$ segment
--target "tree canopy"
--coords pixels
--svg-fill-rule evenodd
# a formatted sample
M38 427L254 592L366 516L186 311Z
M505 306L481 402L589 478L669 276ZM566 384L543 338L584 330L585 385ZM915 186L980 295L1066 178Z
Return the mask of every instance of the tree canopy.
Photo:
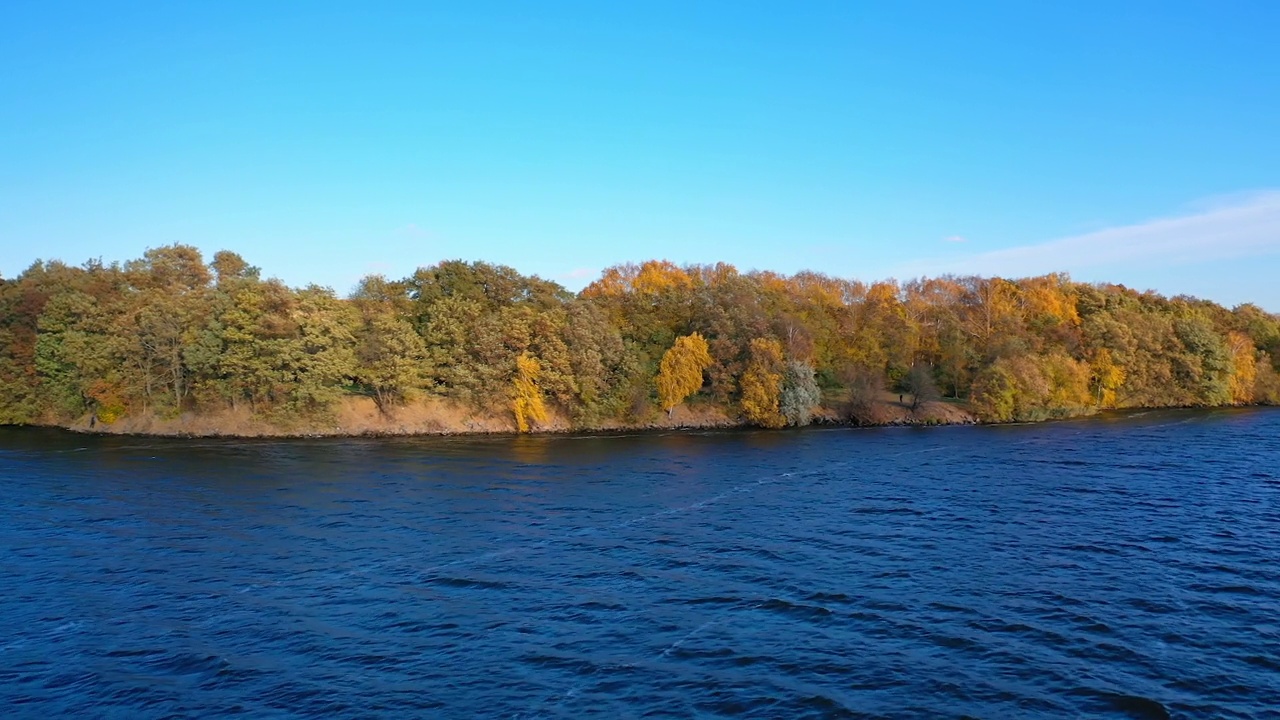
M0 280L0 423L114 422L129 416L171 417L237 407L277 423L330 413L346 398L367 396L389 417L417 398L439 398L477 409L508 408L520 430L556 417L572 428L645 422L690 400L766 428L809 423L816 412L858 416L888 388L912 394L918 404L936 399L964 404L985 421L1064 417L1109 408L1280 403L1280 317L1248 304L1231 309L1186 295L1170 298L1117 285L1078 283L1061 274L1030 278L942 277L868 283L812 273L741 272L728 264L680 266L662 260L611 267L579 294L505 266L452 260L421 268L405 278L366 277L347 298L321 287L292 288L267 277L234 252L219 251L208 264L195 247L171 244L122 264L37 262L16 278Z
M703 385L703 371L714 362L709 354L707 341L697 332L676 338L674 345L663 354L656 380L657 389L661 408L669 413L672 409L698 390Z

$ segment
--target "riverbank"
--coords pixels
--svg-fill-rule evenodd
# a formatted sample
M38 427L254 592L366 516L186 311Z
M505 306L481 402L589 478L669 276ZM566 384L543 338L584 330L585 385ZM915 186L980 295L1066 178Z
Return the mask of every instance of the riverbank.
M372 399L364 397L344 397L327 417L281 422L255 415L247 406L208 413L189 412L173 417L139 415L127 416L109 424L87 416L70 423L46 422L37 424L84 433L184 437L311 437L515 434L516 427L507 410L485 412L440 399L421 399L383 414ZM831 407L816 407L812 424L860 426L911 426L964 425L978 423L977 417L961 404L948 402L927 402L913 410L908 404L885 398L858 412L858 419L851 419L847 413ZM553 415L531 430L536 434L565 434L579 432L694 429L724 429L750 427L749 423L713 405L697 404L677 407L670 416L663 414L635 423L615 421L576 425L564 416Z

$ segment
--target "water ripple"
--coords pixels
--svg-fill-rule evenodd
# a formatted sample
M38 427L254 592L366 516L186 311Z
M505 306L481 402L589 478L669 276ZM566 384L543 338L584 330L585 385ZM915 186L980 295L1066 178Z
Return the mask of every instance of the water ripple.
M1280 627L1273 600L1280 595L1280 412L1154 412L1055 424L1006 427L553 438L465 438L220 442L92 438L39 430L0 429L0 701L14 717L640 717L897 718L920 717L1280 718Z

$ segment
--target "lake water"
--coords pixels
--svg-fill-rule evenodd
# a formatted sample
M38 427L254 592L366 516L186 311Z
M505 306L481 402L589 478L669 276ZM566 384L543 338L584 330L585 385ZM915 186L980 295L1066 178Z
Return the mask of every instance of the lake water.
M106 438L35 429L0 429L0 703L8 717L643 717L982 717L1246 718L1280 716L1280 410L1158 412L1027 426L673 434L603 437L362 439L246 441Z

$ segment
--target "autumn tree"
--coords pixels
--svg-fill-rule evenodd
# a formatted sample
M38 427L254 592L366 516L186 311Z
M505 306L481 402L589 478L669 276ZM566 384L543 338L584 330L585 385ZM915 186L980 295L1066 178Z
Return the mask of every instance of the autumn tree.
M786 425L787 420L780 410L784 365L781 343L776 339L756 338L751 341L749 359L740 380L740 403L743 414L749 422L762 427L774 428Z
M238 281L251 280L258 280L260 275L260 269L251 265L238 254L231 251L223 250L215 253L214 258L210 265L215 277L217 287L223 287Z
M41 394L41 379L35 364L39 322L49 298L63 284L59 276L76 272L60 263L36 262L15 279L0 281L0 424L23 424L36 421L48 408Z
M697 332L689 335L678 337L662 358L656 380L660 406L670 416L674 408L699 389L703 383L703 372L713 361L708 349L706 340Z
M857 422L880 422L884 387L911 392L916 406L934 397L934 381L986 420L1028 420L1075 415L1105 408L1280 402L1280 317L1251 304L1228 309L1207 300L1137 291L1120 285L1079 283L1059 274L1020 279L956 277L865 283L813 273L740 272L729 264L677 266L665 260L615 266L576 296L554 282L483 262L444 261L397 280L369 276L345 299L322 287L293 288L269 278L232 251L217 252L207 266L195 247L170 244L123 264L37 262L16 278L0 280L0 423L111 421L130 414L165 416L240 407L273 421L296 422L323 416L351 394L372 397L384 414L416 395L444 397L470 408L514 408L528 427L553 410L581 428L644 417L656 401L668 413L696 392L722 409L737 407L748 422L768 426L807 423L825 393Z
M1246 335L1237 331L1233 331L1227 335L1227 349L1231 359L1231 368L1229 380L1230 402L1237 404L1253 402L1258 372L1256 357L1257 352L1251 339Z
M590 422L609 417L617 417L626 411L632 379L640 376L640 363L633 353L629 353L620 331L610 323L604 311L590 303L579 299L569 304L559 329L576 388L576 397L568 406L569 415L582 422Z
M984 420L1000 422L1015 420L1041 420L1054 417L1068 417L1088 411L1092 407L1090 389L1090 373L1088 365L1058 352L1045 356L1038 356L1027 354L1003 357L982 371L976 381L971 405Z
M1092 374L1091 382L1095 394L1094 403L1101 408L1112 408L1116 406L1117 392L1124 382L1125 374L1123 367L1116 363L1112 357L1110 350L1104 347L1096 350L1093 359L1090 363Z
M667 261L649 261L639 265L631 263L606 269L600 278L582 291L581 297L604 310L648 373L653 373L665 351L672 346L678 336L698 331L694 326L696 294L702 290L697 277Z
M1004 278L985 278L971 277L960 280L965 289L958 312L961 325L974 344L978 356L989 362L1002 355L1015 354L1023 349L1019 340L1026 335L1022 332L1018 285Z
M1253 400L1258 403L1270 405L1280 405L1280 373L1274 369L1266 353L1263 353L1256 364L1256 374L1253 391Z
M1018 391L1013 374L1007 366L1007 362L1002 359L982 370L975 380L970 400L971 406L980 418L989 422L1007 422L1015 419L1018 408Z
M714 362L706 369L709 394L714 401L723 404L731 403L737 390L738 378L745 367L750 339L768 334L771 318L766 292L760 274L740 275L730 266L703 269L695 275L698 289L693 298L692 325L694 329L708 339L708 346Z
M939 278L922 278L906 284L906 311L918 329L919 343L916 361L931 364L950 397L958 397L969 388L976 359L976 351L961 319L961 314L966 291L964 286L950 275Z
M547 414L541 390L538 384L541 369L539 361L527 353L523 353L516 357L516 373L513 381L512 394L512 406L518 431L522 433L529 432L530 422L541 423L547 421Z
M125 295L124 281L118 267L88 262L83 268L71 268L58 264L45 267L46 298L36 323L37 329L32 360L42 405L57 417L64 419L78 418L96 407L98 395L127 396L132 389L122 367L125 361L125 341L112 325Z

